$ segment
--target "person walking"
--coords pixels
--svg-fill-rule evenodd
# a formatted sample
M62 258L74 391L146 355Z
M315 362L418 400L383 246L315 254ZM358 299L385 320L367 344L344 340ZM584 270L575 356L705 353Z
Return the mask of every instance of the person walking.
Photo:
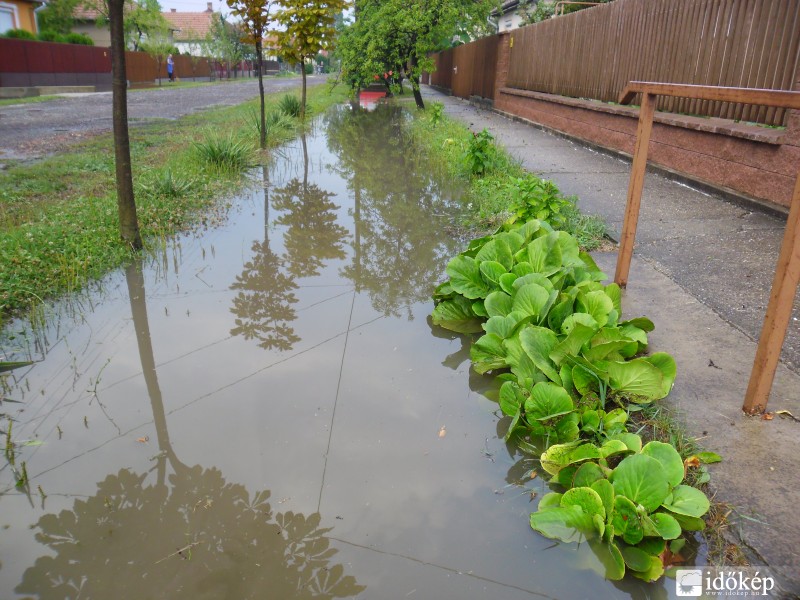
M172 54L168 54L167 60L166 62L168 78L170 82L174 82L174 62Z

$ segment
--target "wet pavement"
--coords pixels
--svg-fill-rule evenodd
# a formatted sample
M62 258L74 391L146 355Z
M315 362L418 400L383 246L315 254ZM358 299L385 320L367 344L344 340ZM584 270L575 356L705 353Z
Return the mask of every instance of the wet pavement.
M13 416L14 461L0 467L0 597L9 599L342 598L388 599L669 598L676 596L675 581L609 583L589 547L555 543L531 531L527 519L547 487L542 477L531 478L537 464L501 441L508 423L499 420L493 380L470 373L467 340L429 325L430 295L450 257L464 246L450 231L459 214L458 190L430 175L402 132L403 114L388 106L369 112L338 107L319 120L313 133L277 152L270 168L253 172L253 187L232 201L224 224L172 240L142 262L110 275L91 290L49 308L34 325L19 321L6 327L2 347L38 362L9 376L4 410ZM14 487L23 462L29 478L28 487Z
M717 500L731 505L729 537L744 544L753 565L768 565L782 580L783 590L778 597L800 597L800 528L795 511L800 502L800 422L777 415L771 421L744 416L741 410L785 226L785 218L700 191L656 173L647 172L634 256L623 308L627 315L648 315L657 326L650 336L650 350L670 352L678 364L678 379L666 403L677 409L688 431L705 449L721 453L724 462L713 466L711 486ZM620 239L631 162L619 157L601 153L552 132L475 106L426 88L427 101L444 101L447 113L478 131L485 128L528 170L553 181L567 195L577 195L582 212L605 217L611 238ZM800 417L800 297L798 293L768 408ZM607 274L614 276L616 252L594 257Z

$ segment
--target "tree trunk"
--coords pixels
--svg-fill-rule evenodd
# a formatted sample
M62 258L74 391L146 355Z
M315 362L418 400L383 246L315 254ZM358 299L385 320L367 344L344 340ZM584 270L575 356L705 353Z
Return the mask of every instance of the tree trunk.
M128 130L127 89L123 21L123 0L109 0L109 18L111 38L113 127L115 158L117 198L121 238L135 250L143 248L139 229L132 180L132 173Z
M418 65L418 61L415 55L411 60L412 68L409 74L409 78L412 84L413 93L417 108L421 110L425 108L424 105L420 90L420 84L419 75L415 72Z
M264 85L263 82L263 70L262 43L260 35L256 42L256 46L258 70L258 81L260 101L260 147L262 150L266 148L265 111Z
M300 117L301 121L305 121L306 103L307 94L306 91L306 78L305 61L305 57L303 56L300 63L302 76L301 108Z

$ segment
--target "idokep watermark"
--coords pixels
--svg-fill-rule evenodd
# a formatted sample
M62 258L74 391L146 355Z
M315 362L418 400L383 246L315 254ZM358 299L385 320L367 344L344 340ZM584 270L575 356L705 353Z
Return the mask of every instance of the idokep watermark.
M676 569L676 592L678 597L701 597L706 598L729 597L770 597L775 587L775 580L766 568L759 567L704 567L693 569Z

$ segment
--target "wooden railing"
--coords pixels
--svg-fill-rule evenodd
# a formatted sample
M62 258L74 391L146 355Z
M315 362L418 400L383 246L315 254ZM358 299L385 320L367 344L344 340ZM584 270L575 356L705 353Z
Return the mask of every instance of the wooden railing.
M686 98L712 102L732 103L800 110L800 92L762 89L721 87L633 81L626 86L618 101L622 104L629 104L641 93L641 105L621 239L614 281L624 288L627 284L629 271L635 238L654 114L658 97ZM791 315L794 299L800 280L800 173L798 173L769 301L742 410L750 414L763 412L766 408Z

